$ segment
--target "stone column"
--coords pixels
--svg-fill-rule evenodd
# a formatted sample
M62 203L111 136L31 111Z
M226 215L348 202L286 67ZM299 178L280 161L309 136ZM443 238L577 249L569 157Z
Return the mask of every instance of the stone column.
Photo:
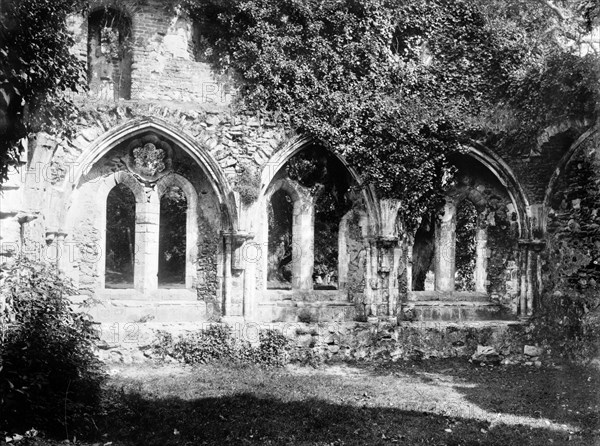
M154 291L158 288L159 240L160 199L157 192L153 189L146 187L146 192L150 199L145 203L135 203L138 209L136 213L135 246L134 285L135 289L143 293L148 293Z
M370 238L366 258L366 266L367 270L366 275L365 300L365 315L369 322L376 322L378 313L378 305L380 301L380 290L381 288L380 279L377 272L378 270L378 256L377 243L375 238Z
M378 240L378 250L379 256L378 269L378 273L381 283L381 287L382 295L380 300L382 308L380 308L377 314L379 316L386 316L393 319L396 315L395 313L397 308L399 295L398 284L398 276L402 250L398 245L398 237L392 237L386 238L382 237Z
M486 292L487 271L487 230L483 228L478 228L476 232L476 261L474 274L475 278L475 290L478 292Z
M261 252L260 245L251 241L243 245L242 250L242 259L245 263L244 278L244 296L243 313L245 318L252 319L256 313L256 294L257 282L256 278L257 274L257 265L260 260Z
M526 297L527 297L527 316L529 317L533 315L534 305L534 275L537 271L534 258L535 254L531 247L528 251L528 264L527 271L528 285Z
M348 251L346 238L348 237L348 232L349 228L348 221L353 211L348 211L342 218L339 224L338 239L338 290L346 290L348 283L349 264L350 260Z
M412 291L413 259L413 255L414 237L409 235L407 242L407 256L406 263L407 261L406 268L406 281L407 291Z
M312 278L314 265L314 203L313 198L309 195L305 195L294 202L293 212L292 235L293 246L292 247L292 289L305 290L313 290L313 282Z
M519 241L521 262L519 270L521 274L521 283L519 297L519 309L520 317L525 318L532 316L535 308L535 303L536 295L539 290L535 287L542 273L539 270L539 262L540 252L545 248L545 242L541 240L537 239L535 240L523 240Z
M198 259L198 227L197 214L192 203L188 202L188 208L186 212L186 252L185 275L185 285L186 289L192 289L196 281L197 275L196 266Z
M527 317L527 290L528 286L527 275L527 267L528 251L525 246L521 245L519 252L519 263L518 267L519 275L519 315L522 319Z
M232 243L231 236L224 234L224 278L223 301L223 306L224 312L223 316L232 316L232 274L231 270L232 262Z
M59 230L53 231L49 229L46 233L46 242L47 246L43 258L50 263L54 263L58 269L64 272L70 267L70 254L65 244L65 238L67 234Z
M377 284L371 284L372 291L369 317L374 319L379 317L394 318L398 299L398 282L397 278L400 253L398 245L398 236L397 217L401 204L401 200L391 199L384 199L379 202L380 218L379 234L371 244L371 255L376 264L374 265L375 273L373 279Z
M437 291L447 292L451 292L455 290L455 260L456 238L455 230L456 228L456 205L451 202L446 202L444 209L444 213L437 225L435 231L435 287Z
M245 232L228 232L224 233L225 247L225 263L230 265L230 274L225 276L225 315L229 317L241 317L244 315L245 303L245 294L247 290L246 282L245 278L246 274L246 263L243 257L245 242L254 236Z

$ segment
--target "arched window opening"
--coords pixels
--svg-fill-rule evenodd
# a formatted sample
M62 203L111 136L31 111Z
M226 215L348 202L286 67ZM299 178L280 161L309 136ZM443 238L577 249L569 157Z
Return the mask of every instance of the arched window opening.
M435 242L435 227L432 219L426 217L417 231L414 238L412 265L412 291L433 291L435 288L435 269L434 264Z
M286 171L290 179L309 189L310 193L313 197L314 209L314 256L312 278L314 289L337 289L339 280L338 276L339 268L339 228L341 220L351 207L347 194L349 187L349 176L346 168L339 159L327 151L318 147L311 147L300 152L290 159L286 166Z
M107 198L106 229L105 288L133 288L134 280L135 246L135 220L136 204L134 195L130 189L123 184L118 184L109 193Z
M317 198L315 205L314 246L314 262L313 279L314 289L337 289L338 285L339 225L341 218L338 212L337 205L334 195L330 193L321 193Z
M188 205L186 197L181 188L173 186L166 189L160 200L159 254L158 273L158 287L177 288L185 286L186 272L186 244L187 222L187 209Z
M478 212L474 204L470 200L466 199L460 202L457 208L456 233L456 245L455 258L456 256L455 287L456 291L476 291L476 286L475 275L477 255L477 242Z
M131 91L131 67L132 63L131 40L131 21L122 12L112 8L107 8L93 12L88 18L88 81L91 91L102 99L130 99Z
M290 196L286 191L279 189L271 196L268 205L268 254L267 289L291 289L292 279L292 235L293 213L293 202Z

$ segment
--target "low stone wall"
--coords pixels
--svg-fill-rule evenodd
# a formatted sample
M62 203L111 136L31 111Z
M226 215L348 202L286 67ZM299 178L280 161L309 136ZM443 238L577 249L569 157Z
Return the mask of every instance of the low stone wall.
M518 322L454 324L420 323L383 323L377 324L354 322L305 323L290 322L286 323L236 323L230 324L234 338L252 343L258 343L260 330L271 329L281 331L290 341L290 355L292 359L314 358L318 360L339 361L356 360L363 361L393 361L414 359L470 357L477 351L477 346L490 346L502 357L521 355L527 342L527 327ZM131 323L127 324L106 324L102 326L102 345L99 351L100 357L107 362L142 362L154 359L152 345L159 330L169 332L174 336L207 328L211 324L174 324Z

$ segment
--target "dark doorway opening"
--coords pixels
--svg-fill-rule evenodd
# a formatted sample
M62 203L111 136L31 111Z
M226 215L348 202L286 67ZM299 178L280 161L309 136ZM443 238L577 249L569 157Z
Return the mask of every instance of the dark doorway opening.
M164 288L180 288L185 287L186 259L187 208L188 204L184 192L178 187L169 187L162 196L160 202L159 254L158 277L158 286Z
M133 288L134 278L135 246L135 214L136 206L134 194L128 187L122 184L118 184L109 193L107 198L106 229L105 288Z

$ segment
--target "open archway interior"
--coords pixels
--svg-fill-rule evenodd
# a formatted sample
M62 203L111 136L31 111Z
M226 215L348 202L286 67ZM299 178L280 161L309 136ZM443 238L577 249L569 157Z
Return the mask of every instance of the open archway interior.
M135 218L135 255L133 289L148 296L159 296L154 292L158 287L191 289L201 299L218 300L221 288L222 266L222 239L220 235L229 219L224 216L215 184L202 165L174 141L158 131L148 130L127 137L104 153L78 181L67 219L78 251L72 270L73 277L92 291L101 290L110 286L105 280L106 252L102 249L93 255L87 253L88 245L104 247L110 234L106 226L113 207L105 200L114 184L124 183L135 195L135 209L131 211Z
M267 289L291 289L292 277L292 258L293 260L292 245L293 209L294 205L290 196L285 190L279 189L273 193L268 204L268 224L269 228L268 237L268 258L267 285Z
M509 306L515 304L518 298L518 285L515 272L519 251L519 218L516 206L506 186L481 162L466 154L456 154L450 160L456 170L453 184L447 189L445 204L424 219L420 227L413 236L411 290L417 292L435 292L449 295L455 292L464 293L484 293Z
M160 199L159 255L158 272L158 281L159 287L175 288L185 286L186 264L186 248L188 203L185 195L181 188L174 186L170 186L166 190Z
M331 191L325 190L316 197L315 210L314 238L315 242L314 259L313 282L314 289L337 289L339 282L338 273L339 251L339 234L340 222L343 215L340 211L336 197Z
M413 265L412 290L417 291L433 291L435 288L434 253L435 245L435 221L433 217L429 216L425 216L414 237L412 265Z
M288 178L309 191L313 215L314 246L313 269L312 280L314 289L337 289L339 285L339 238L340 224L344 216L350 209L352 204L348 199L348 191L350 187L351 180L348 170L339 159L328 151L316 146L311 146L299 152L289 160L285 167Z
M357 193L351 201L351 186L355 183L349 170L338 157L318 145L309 145L292 155L272 177L265 192L265 230L264 235L269 247L267 259L263 265L266 283L263 289L286 289L306 291L324 291L347 290L350 282L355 283L348 275L350 263L358 261L356 251L361 242L362 233L357 233L354 223L363 203ZM357 214L350 216L349 212L355 206Z
M134 194L126 185L121 183L112 188L108 195L106 205L107 210L106 214L105 281L106 288L133 288L134 278L135 253L137 249L135 237L135 218L136 206Z

